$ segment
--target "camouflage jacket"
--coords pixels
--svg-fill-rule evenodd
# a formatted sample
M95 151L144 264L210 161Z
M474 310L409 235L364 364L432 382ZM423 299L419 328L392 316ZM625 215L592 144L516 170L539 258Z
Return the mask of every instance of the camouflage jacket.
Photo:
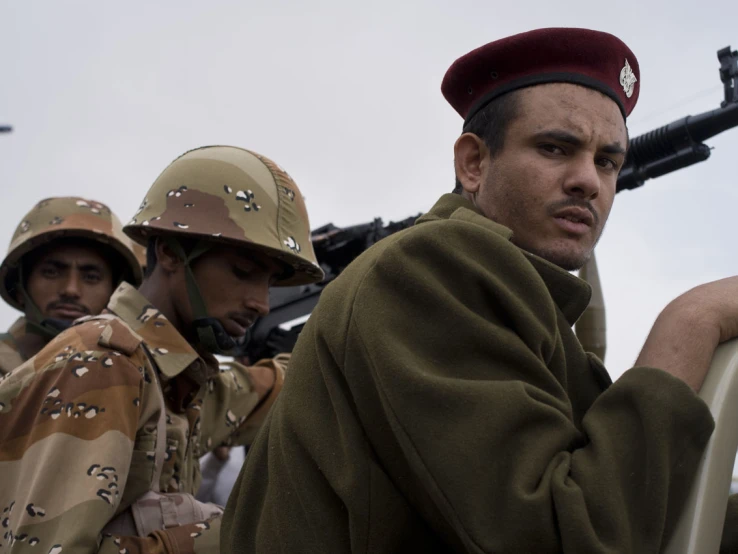
M0 333L0 377L8 373L26 361L20 353L17 346L17 340L25 334L26 321L25 317L19 317L6 333Z
M157 430L162 396L155 388L160 381L166 405L166 456L159 484L162 492L195 493L200 483L199 457L219 444L249 444L281 387L284 371L277 361L264 360L249 368L233 364L222 370L214 356L198 354L158 310L131 286L123 283L112 296L106 314L85 318L50 342L38 355L0 379L0 513L3 536L0 552L55 554L63 552L138 553L176 552L181 553L219 552L220 518L158 530L145 537L112 535L102 532L108 522L149 491L154 472Z

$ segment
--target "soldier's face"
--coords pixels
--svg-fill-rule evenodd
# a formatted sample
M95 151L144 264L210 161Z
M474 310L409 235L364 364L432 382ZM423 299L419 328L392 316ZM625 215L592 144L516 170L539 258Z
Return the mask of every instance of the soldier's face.
M29 261L27 271L26 291L45 317L70 321L88 315L98 314L105 308L114 288L112 269L109 263L98 249L73 243L60 242L52 244L39 252Z
M480 183L473 200L487 217L512 229L515 244L568 270L578 269L587 261L601 234L613 203L618 173L624 162L627 143L627 132L624 120L615 102L596 91L575 85L555 83L520 90L517 118L510 123L503 147L493 159L488 156L480 166Z
M229 246L217 246L195 260L192 268L210 317L214 317L218 319L228 334L235 339L242 338L258 317L269 314L269 289L284 271L284 267L265 255Z

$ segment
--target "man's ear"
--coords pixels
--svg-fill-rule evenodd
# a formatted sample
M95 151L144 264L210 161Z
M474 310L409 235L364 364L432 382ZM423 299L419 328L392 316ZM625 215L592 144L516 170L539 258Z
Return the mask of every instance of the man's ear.
M157 258L156 267L160 267L166 274L173 274L181 270L184 266L183 261L171 248L166 241L159 237L157 237L155 244L156 260Z
M465 191L472 194L477 192L483 181L483 178L489 156L489 151L483 140L478 136L472 133L464 133L456 141L454 147L454 161L456 176Z

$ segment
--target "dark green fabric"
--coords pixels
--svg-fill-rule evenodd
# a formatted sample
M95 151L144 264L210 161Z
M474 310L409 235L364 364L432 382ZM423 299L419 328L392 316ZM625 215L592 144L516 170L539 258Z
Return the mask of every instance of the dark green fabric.
M456 195L445 195L415 227L386 238L359 258L326 290L297 343L283 390L250 452L226 510L221 538L223 552L296 553L488 552L657 553L672 529L714 424L706 406L685 383L656 368L633 367L612 385L599 360L584 353L571 328L588 303L590 291L586 283L546 261L522 252L509 241L510 231L476 213L468 202Z

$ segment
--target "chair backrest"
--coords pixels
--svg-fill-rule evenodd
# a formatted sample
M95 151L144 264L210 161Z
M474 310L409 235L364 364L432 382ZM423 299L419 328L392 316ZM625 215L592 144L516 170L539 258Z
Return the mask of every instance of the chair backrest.
M664 554L718 554L721 540L738 441L738 338L720 345L716 350L709 371L699 395L707 403L716 422L716 427L703 456L687 502L682 513L676 530L665 550Z

